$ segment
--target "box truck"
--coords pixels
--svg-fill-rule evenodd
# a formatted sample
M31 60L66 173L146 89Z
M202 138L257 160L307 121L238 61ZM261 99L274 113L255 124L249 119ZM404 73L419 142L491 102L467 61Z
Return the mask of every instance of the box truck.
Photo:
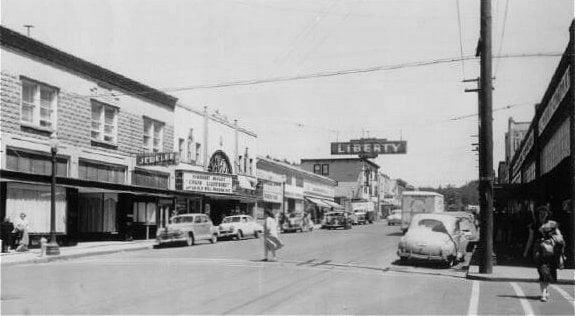
M407 230L410 224L412 216L418 213L429 213L444 212L444 196L438 193L429 191L406 191L402 193L402 212L401 228L404 233Z

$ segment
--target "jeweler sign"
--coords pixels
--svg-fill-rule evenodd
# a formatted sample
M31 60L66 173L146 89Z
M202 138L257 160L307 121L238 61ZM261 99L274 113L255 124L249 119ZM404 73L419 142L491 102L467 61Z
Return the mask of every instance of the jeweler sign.
M173 165L177 164L178 160L178 153L174 152L160 152L156 153L151 153L141 154L136 156L136 163L138 166L155 165Z
M381 154L405 154L407 150L407 141L389 141L386 139L380 139L371 138L367 139L352 140L348 142L331 142L331 155L352 155L369 156L374 157Z

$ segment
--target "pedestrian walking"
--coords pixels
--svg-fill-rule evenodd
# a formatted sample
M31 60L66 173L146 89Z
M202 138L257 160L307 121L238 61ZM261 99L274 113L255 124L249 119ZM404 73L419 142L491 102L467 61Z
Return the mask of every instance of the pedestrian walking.
M1 228L2 250L1 248L2 253L8 252L12 247L13 245L13 239L12 237L14 229L14 225L11 221L9 217L5 217L2 223L1 224Z
M541 291L541 301L546 302L549 297L549 284L557 282L557 269L563 269L564 261L563 251L565 244L563 237L558 227L557 222L550 220L551 216L551 212L548 206L540 206L536 212L536 221L530 227L530 236L523 254L526 258L530 248L533 247L533 258L536 265L539 276L540 287Z
M28 250L29 238L29 223L24 212L22 212L19 217L15 222L15 230L18 234L19 242L18 240L18 245L16 249L16 251L21 252L27 251Z
M265 257L264 261L276 261L276 251L280 249L284 246L282 242L279 238L278 222L274 216L273 211L269 210L265 210L266 219L264 225L264 237ZM269 257L271 253L271 258Z

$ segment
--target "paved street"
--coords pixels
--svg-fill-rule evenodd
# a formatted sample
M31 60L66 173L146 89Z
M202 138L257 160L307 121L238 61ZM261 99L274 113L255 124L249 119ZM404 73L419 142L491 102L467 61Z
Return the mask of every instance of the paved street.
M360 226L347 231L319 231L281 235L286 246L279 254L278 263L262 262L262 239L250 239L239 241L222 241L214 245L204 242L192 247L170 247L40 264L25 264L2 268L2 314L19 313L66 314L330 314L558 314L572 315L574 311L574 287L565 285L552 288L550 303L538 302L538 283L485 282L466 280L464 271L457 267L450 269L425 264L404 266L396 265L396 244L400 237L399 228L380 224Z

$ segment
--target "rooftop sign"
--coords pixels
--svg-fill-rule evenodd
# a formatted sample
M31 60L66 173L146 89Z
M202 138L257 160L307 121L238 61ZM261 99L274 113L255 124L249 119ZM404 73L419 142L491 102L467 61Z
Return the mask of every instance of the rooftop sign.
M368 138L368 139L351 140L348 142L331 142L331 155L358 155L368 157L375 157L380 154L406 154L407 145L407 141L389 141L385 139Z

